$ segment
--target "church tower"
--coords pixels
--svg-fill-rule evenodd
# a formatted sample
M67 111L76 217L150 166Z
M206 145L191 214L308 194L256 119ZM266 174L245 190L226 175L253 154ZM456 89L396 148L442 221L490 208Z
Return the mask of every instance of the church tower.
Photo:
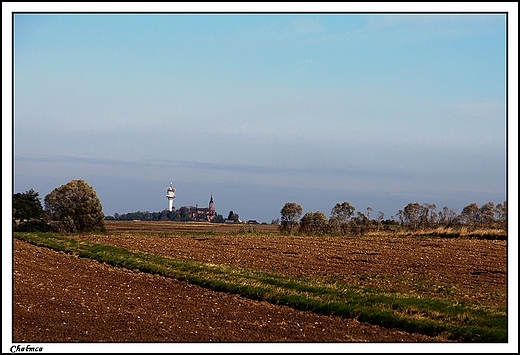
M212 195L211 195L209 203L209 209L211 212L215 211L214 204L213 200Z

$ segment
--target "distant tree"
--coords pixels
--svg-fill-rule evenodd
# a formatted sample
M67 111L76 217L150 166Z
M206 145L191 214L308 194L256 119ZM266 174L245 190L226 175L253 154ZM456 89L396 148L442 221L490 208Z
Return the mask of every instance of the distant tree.
M159 221L166 221L171 220L171 212L174 212L172 211L167 210L169 209L164 209L160 214L158 218Z
M323 234L327 232L328 225L327 216L322 212L318 211L316 212L308 212L301 218L300 223L300 231L307 234Z
M40 219L44 213L39 196L39 193L34 191L32 188L24 193L17 193L13 195L13 218L21 221L35 219Z
M380 211L378 212L377 223L377 231L379 231L381 227L381 224L384 219L385 214L383 213L385 212Z
M430 227L436 223L437 223L437 219L438 215L436 211L436 204L424 203L422 206L421 213L421 217L422 223L420 224L424 227Z
M150 212L151 220L156 221L160 221L163 214L162 210L161 212ZM166 218L170 221L174 211L172 210L167 212L172 212L166 216L169 218Z
M438 223L446 227L450 226L454 223L456 223L457 217L457 213L455 210L451 209L447 206L444 206L442 210L438 212Z
M499 226L506 227L507 223L507 201L502 202L504 203L500 203L496 205L495 210L495 219L499 222Z
M370 215L373 210L373 208L369 206L365 209L367 209L367 213L366 215L368 219L370 219Z
M369 229L370 227L370 221L368 217L363 212L359 211L358 211L356 216L352 219L352 227L361 235L365 234Z
M179 214L179 220L184 222L185 221L192 221L193 219L191 216L190 212L189 214L189 208L185 206L183 206L178 209Z
M13 231L48 231L48 226L44 219L45 213L41 204L38 192L35 192L32 188L24 193L17 193L13 195Z
M299 222L299 231L306 234L312 234L313 232L313 216L314 212L306 212Z
M287 202L280 211L281 215L281 219L280 230L285 231L292 233L294 229L298 226L298 222L301 215L303 211L302 206L294 202Z
M399 210L398 215L402 225L406 226L411 229L415 230L421 227L425 228L430 227L437 222L438 217L435 204L423 203L422 205L416 202L414 203L409 203L403 210Z
M463 208L459 217L462 223L470 225L474 225L480 221L480 210L479 206L475 203L471 203Z
M54 228L61 232L79 232L104 231L104 216L101 203L95 191L89 184L82 180L73 180L68 183L57 188L50 192L44 199L45 207Z
M409 203L404 209L399 211L399 217L401 220L402 224L407 226L413 229L418 229L424 219L425 214L423 212L423 208L420 204L416 202L417 203Z
M345 201L346 202L340 203L336 203L336 205L332 208L329 220L329 227L332 232L336 233L347 234L349 226L349 222L353 215L356 208L349 203Z
M480 207L480 222L481 224L491 226L495 220L495 207L494 202L489 202Z
M131 212L124 214L120 215L119 218L121 220L133 220L148 221L159 220L162 212L156 212L152 213L148 211L137 211L135 212Z
M274 219L273 219L270 224L273 225L279 225L280 223L280 219L278 218Z
M216 223L224 223L225 221L224 217L222 216L224 215L218 214L211 220L211 222Z
M168 219L172 221L181 221L181 218L179 210L176 210L175 208L171 211L169 211L168 215Z

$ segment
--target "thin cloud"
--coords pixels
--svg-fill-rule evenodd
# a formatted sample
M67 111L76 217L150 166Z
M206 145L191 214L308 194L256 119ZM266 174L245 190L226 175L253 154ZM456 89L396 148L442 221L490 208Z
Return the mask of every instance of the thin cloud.
M70 163L96 165L108 165L112 167L118 166L125 168L134 169L146 167L154 167L161 168L165 166L180 168L194 169L208 171L220 171L250 174L281 175L295 175L299 176L306 175L325 175L385 178L399 175L395 172L378 170L360 169L345 167L312 166L306 167L276 167L264 165L256 165L225 163L218 163L194 161L182 160L157 160L135 161L75 156L54 155L32 156L26 156L23 155L14 157L17 162L27 162L32 163L36 162L55 163Z

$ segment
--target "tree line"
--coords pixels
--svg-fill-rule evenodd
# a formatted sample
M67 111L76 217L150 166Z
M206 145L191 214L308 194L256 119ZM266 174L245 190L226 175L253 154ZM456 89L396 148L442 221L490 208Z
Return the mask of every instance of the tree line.
M373 208L367 207L366 212L358 211L348 201L340 203L336 203L331 210L329 218L321 211L307 212L301 217L303 210L302 206L295 202L287 202L280 211L281 218L279 227L280 231L292 233L296 231L306 234L357 234L362 235L369 231L385 229L391 229L392 224L408 230L415 230L439 227L467 226L505 229L507 225L507 201L495 205L494 202L489 202L479 207L475 202L464 207L459 215L455 210L445 205L441 210L437 210L437 205L428 203L409 203L394 216L390 219L384 220L384 213L379 211L375 217L371 218Z
M114 216L105 216L105 220L109 220L130 221L134 220L145 221L174 221L181 222L196 221L189 209L189 207L183 206L178 209L174 209L170 211L166 209L162 211L158 212L141 211L131 212L121 214L115 213ZM234 223L240 223L240 218L238 214L230 210L226 220L222 214L218 214L209 222L216 223L224 223L228 220Z
M390 219L384 219L385 215L380 211L373 217L371 207L366 207L366 212L358 211L348 201L334 205L328 218L322 211L308 212L302 217L303 207L295 202L287 202L280 211L281 219L272 220L271 224L279 224L280 231L292 233L296 231L308 234L364 234L369 231L390 229L396 226L410 230L438 227L467 226L505 229L507 225L507 200L496 205L491 201L481 206L472 203L464 207L460 214L446 205L439 211L434 203L409 203ZM104 219L131 220L154 220L188 221L192 220L187 207L182 207L178 210L155 212L134 212L120 215L115 214L113 218L106 218L103 213L101 203L94 189L83 180L74 180L55 189L45 196L43 209L38 193L32 189L24 193L13 194L13 231L42 231L75 232L105 231ZM227 220L240 221L238 214L230 211ZM211 221L219 224L227 221L219 214Z

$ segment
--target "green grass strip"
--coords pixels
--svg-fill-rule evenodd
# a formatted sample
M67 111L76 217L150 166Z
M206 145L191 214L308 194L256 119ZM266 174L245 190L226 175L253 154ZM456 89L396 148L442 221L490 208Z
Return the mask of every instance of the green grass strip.
M473 342L507 342L507 315L505 310L431 298L403 295L362 288L341 283L331 283L320 279L307 277L294 277L248 269L183 260L139 252L88 241L81 241L48 233L15 233L16 238L38 245L92 259L122 268L137 269L144 272L157 274L194 284L217 291L232 293L255 300L264 300L274 304L286 305L301 310L310 311L320 314L341 316L347 318L356 318L363 322L430 336L442 335L450 340Z

